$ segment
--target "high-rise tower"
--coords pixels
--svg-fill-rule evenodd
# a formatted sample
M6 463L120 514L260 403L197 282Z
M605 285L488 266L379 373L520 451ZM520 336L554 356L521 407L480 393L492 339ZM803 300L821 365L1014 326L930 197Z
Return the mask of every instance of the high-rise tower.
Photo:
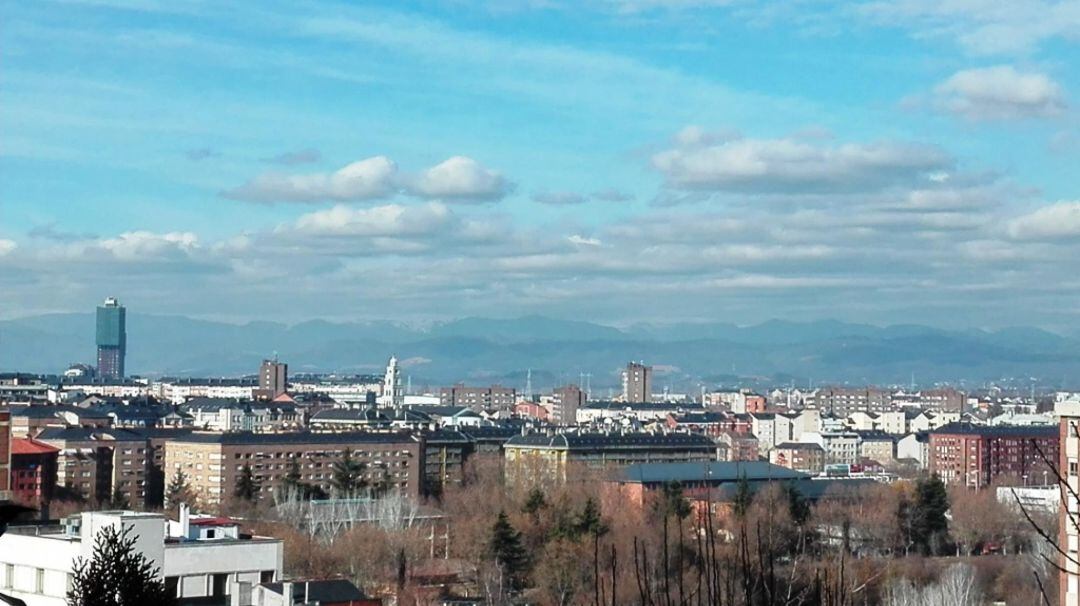
M400 369L396 357L391 356L388 363L385 374L382 395L379 402L385 406L389 406L395 408L401 408L404 404L404 391L402 383Z
M102 306L97 307L96 318L97 374L102 378L123 379L125 375L126 335L126 309L114 298L108 297Z

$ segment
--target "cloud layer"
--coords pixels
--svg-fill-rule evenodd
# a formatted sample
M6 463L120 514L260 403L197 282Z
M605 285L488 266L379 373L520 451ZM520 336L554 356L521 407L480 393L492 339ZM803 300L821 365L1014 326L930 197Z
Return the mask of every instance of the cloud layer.
M1047 75L1039 73L1021 73L1011 66L1006 65L958 71L935 88L939 105L947 111L970 120L1004 120L1028 118L1045 118L1060 115L1067 107L1061 87Z

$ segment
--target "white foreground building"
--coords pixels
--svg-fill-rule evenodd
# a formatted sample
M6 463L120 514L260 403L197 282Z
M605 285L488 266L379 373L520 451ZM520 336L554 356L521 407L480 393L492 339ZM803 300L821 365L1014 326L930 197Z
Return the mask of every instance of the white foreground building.
M169 521L161 514L120 511L87 512L68 518L62 528L38 526L11 527L0 539L0 592L22 599L29 606L65 606L75 560L79 558L90 559L95 537L101 529L111 526L130 528L131 535L137 537L135 547L158 568L168 587L174 589L181 605L194 602L210 605L226 605L233 601L233 595L250 594L252 585L280 580L283 562L283 542L279 539L259 537L241 537L237 524L231 520L206 516L191 516L184 507L178 521Z

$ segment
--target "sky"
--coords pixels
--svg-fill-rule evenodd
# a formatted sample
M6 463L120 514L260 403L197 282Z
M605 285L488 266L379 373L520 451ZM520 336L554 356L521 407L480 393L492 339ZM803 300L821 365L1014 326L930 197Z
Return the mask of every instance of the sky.
M1065 332L1080 332L1080 0L746 1L742 0L510 0L397 3L183 2L144 0L0 2L0 318L90 309L106 296L118 296L132 311L240 321L371 320L418 322L468 316L546 315L611 323L838 319L878 324L917 323L949 327L1039 326Z

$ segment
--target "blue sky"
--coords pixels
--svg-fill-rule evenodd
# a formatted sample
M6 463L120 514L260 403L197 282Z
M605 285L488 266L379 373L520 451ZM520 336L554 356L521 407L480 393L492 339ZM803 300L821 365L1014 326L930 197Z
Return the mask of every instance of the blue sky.
M538 313L611 322L838 318L877 323L922 322L951 326L1035 324L1062 330L1080 329L1076 253L1080 251L1080 119L1077 112L1080 2L929 0L764 3L747 1L641 0L372 3L180 3L143 0L70 1L3 4L0 30L0 287L6 294L2 317L87 308L109 293L140 310L230 319L421 319Z

